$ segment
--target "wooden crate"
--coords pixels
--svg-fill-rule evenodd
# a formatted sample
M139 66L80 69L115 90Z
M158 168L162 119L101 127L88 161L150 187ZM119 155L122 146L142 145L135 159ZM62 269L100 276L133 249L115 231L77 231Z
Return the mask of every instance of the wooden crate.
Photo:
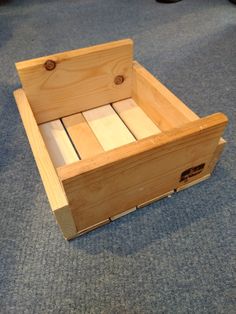
M226 143L221 137L227 122L226 116L220 112L201 119L137 62L133 60L133 42L129 39L52 55L15 64L23 87L13 92L44 186L54 215L66 239L70 239L96 228L149 203L197 183L209 177Z

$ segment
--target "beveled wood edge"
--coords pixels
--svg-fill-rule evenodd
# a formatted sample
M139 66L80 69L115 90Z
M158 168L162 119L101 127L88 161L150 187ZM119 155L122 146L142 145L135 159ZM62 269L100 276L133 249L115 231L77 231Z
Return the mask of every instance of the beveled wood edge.
M112 49L116 47L121 47L125 45L133 46L133 42L132 39L126 38L128 39L124 39L96 45L84 48L81 48L73 50L62 52L41 57L17 62L15 64L17 71L20 71L29 68L37 66L42 65L49 59L57 62L61 62L76 57L90 54L95 53L100 51Z
M112 166L118 161L123 159L127 159L132 156L140 154L144 152L155 148L159 146L163 146L168 144L175 143L179 139L185 138L190 140L191 136L195 136L200 133L205 129L209 129L209 133L212 127L226 125L228 120L224 114L219 112L208 116L185 124L181 127L155 135L149 137L123 146L106 152L103 152L96 156L92 158L85 159L74 163L57 168L57 172L60 179L62 183L72 181L74 177L90 171L95 171L99 168L105 166L111 165Z

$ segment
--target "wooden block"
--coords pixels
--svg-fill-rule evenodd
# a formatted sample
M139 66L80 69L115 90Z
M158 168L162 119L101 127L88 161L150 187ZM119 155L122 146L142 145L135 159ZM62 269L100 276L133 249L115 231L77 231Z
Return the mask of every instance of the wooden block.
M181 174L187 169L205 163L207 169L220 138L227 123L227 119L221 112L213 115L188 123L178 129L174 129L168 132L163 132L146 139L123 146L111 151L102 153L97 156L96 160L89 159L80 161L76 163L62 167L58 169L58 174L66 192L72 211L75 221L76 226L79 231L107 218L112 216L119 212L126 210L173 189L178 185Z
M139 63L135 61L133 64L132 96L132 97L136 102L145 112L158 126L162 131L170 130L174 128L179 127L188 122L197 120L200 118L192 111L160 82L154 77L143 67Z
M155 134L159 134L161 131L156 125L135 102L133 99L130 98L125 100L113 103L112 105L115 110L135 137L137 138L135 139L141 139Z
M113 221L122 217L130 213L135 211L136 209L136 207L134 207L130 209L122 212L122 213L115 215L111 217L110 218L111 221Z
M37 124L27 99L23 90L19 89L14 92L14 95L19 111L28 139L40 174L42 179L43 184L48 197L49 202L53 211L54 211L60 208L64 208L68 206L68 202L64 191L52 162Z
M55 167L59 167L79 160L78 156L60 120L56 120L39 125L39 128L43 137L49 153Z
M142 208L149 205L150 204L156 201L169 196L174 193L174 190L170 190L172 191L167 192L156 197L141 204L136 207L138 208Z
M30 60L16 63L16 67L25 92L29 101L38 124L58 119L63 117L122 99L131 97L132 62L133 56L133 42L129 39L127 39L96 46L70 51ZM118 85L114 82L117 76L124 76L124 82Z
M98 141L96 137L85 119L81 113L73 115L72 115L62 119L64 125L77 151L78 152L81 159L93 157L100 153L104 151L104 150Z
M135 139L128 129L122 121L114 110L110 105L106 105L101 107L90 110L82 113L93 131L98 140L105 151L113 149L135 141Z

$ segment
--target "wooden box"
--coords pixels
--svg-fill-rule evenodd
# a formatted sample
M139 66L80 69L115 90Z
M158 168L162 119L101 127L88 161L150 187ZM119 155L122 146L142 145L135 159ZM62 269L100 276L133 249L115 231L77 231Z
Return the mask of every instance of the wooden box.
M227 122L226 116L221 113L216 113L201 119L137 62L133 60L133 42L128 39L96 46L52 55L27 61L15 63L23 88L15 91L14 96L54 215L66 239L70 239L96 228L149 203L197 183L209 177L226 143L221 137Z

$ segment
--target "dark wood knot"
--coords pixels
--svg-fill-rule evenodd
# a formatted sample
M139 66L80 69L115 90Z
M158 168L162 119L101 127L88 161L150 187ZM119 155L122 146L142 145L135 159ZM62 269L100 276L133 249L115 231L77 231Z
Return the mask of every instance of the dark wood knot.
M47 60L44 64L45 69L49 71L53 70L56 66L56 62L52 60Z
M120 75L119 75L115 77L114 82L116 85L119 85L123 83L124 81L124 76Z

